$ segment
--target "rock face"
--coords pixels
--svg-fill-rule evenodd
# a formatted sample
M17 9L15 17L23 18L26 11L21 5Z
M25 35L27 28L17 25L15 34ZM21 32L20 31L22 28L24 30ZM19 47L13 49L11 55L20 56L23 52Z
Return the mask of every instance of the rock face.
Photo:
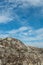
M43 65L43 49L39 48L36 48L28 46L28 47L21 42L21 41L14 38L7 38L3 39L0 39L0 65Z

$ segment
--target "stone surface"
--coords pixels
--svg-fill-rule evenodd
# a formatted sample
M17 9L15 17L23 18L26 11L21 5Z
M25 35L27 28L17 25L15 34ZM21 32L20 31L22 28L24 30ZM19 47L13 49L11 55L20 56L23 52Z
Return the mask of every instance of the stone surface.
M14 38L6 38L4 39L0 39L0 65L43 65L43 48L37 48L29 46L27 46L21 42L21 41Z

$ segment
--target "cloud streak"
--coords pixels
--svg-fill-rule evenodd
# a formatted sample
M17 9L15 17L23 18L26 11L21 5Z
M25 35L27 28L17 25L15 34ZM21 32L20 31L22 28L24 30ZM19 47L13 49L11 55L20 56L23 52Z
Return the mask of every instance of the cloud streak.
M4 34L1 34L1 36L0 37L4 38L3 37L14 37L14 38L20 39L22 41L26 44L28 45L36 46L36 47L43 47L43 28L37 30L34 30L32 28L29 29L28 27L20 27L19 29L16 30L14 29L14 30L7 31ZM31 32L29 33L29 31ZM30 33L32 33L30 34ZM39 31L40 31L40 32ZM41 45L41 46L40 46Z
M17 1L13 0L12 1L10 0L8 1L14 3L15 2L20 4L20 3L25 6L29 5L38 6L43 6L43 0L15 0Z
M13 26L10 28L10 30L8 29L7 31L0 31L0 37L4 38L3 37L14 37L21 40L25 43L30 45L35 45L36 44L38 46L39 44L42 46L43 45L43 28L40 27L42 25L40 23L43 18L43 1L42 0L7 0L5 1L5 0L1 1L1 4L0 4L0 24L3 24L4 25L3 23L9 24L8 25L10 27L10 26ZM37 30L35 29L35 26L36 26ZM31 24L34 28L31 27ZM3 29L7 29L7 27ZM10 25L10 23L12 24ZM12 22L14 22L12 23ZM12 29L12 28L14 28ZM19 25L18 24L19 24ZM17 26L16 26L17 25ZM30 25L30 26L29 25ZM19 27L20 26L20 27ZM2 27L1 27L2 28ZM9 31L8 30L9 30Z
M5 23L11 21L12 19L6 16L2 15L1 17L0 15L0 23Z
M25 12L28 12L29 13L29 10L27 11L26 9L30 8L30 7L34 7L34 6L37 7L37 6L40 7L40 6L43 6L43 1L42 0L6 0L6 1L2 1L0 7L2 9L0 10L1 11L0 14L1 14L0 16L0 23L7 23L8 21L11 22L13 20L15 21L15 18L16 20L21 21L22 16L24 17L27 17L28 14L23 12L24 10L26 10ZM19 13L19 9L22 9L20 10L21 12L20 13L23 13L23 15L21 14L21 16L17 14ZM40 13L41 11L39 12L41 16L41 13ZM36 14L37 14L37 11ZM3 8L5 8L3 9ZM4 5L5 4L5 5ZM42 10L42 9L41 9ZM18 13L17 12L18 12ZM43 13L43 12L42 12ZM34 13L33 13L34 14ZM3 14L3 15L2 14ZM39 15L39 14L38 15ZM2 15L2 16L1 15ZM37 16L37 15L36 15Z

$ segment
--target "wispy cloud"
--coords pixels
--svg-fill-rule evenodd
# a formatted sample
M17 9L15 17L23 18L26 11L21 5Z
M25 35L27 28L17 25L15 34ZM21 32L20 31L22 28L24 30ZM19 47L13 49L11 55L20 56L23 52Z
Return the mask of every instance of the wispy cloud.
M31 5L33 7L33 6L43 6L43 1L42 0L6 0L6 1L2 1L1 3L2 3L2 5L0 5L0 7L2 9L1 11L2 11L2 13L0 13L1 15L0 15L0 23L7 23L7 22L11 22L12 20L15 20L15 19L19 21L22 21L20 20L22 18L22 16L25 17L27 16L27 13L24 13L23 11L26 10L26 12L27 12L26 8L30 8ZM19 10L20 11L20 9L19 8L21 8L22 11L21 11L21 13L23 12L23 14L21 14L21 16L17 14L17 12L15 12ZM28 9L28 13L29 13L29 9ZM5 2L6 4L4 5ZM41 11L39 12L40 13ZM3 9L3 8L5 8ZM18 13L20 13L18 12ZM36 13L37 14L37 12ZM42 10L42 9L41 9ZM34 14L34 13L33 13ZM3 14L3 15L2 15ZM39 15L39 14L38 14ZM40 14L41 15L41 14Z
M14 34L15 34L19 32L24 32L22 31L28 30L28 28L24 26L25 27L20 27L20 28L16 30L12 30L7 33Z
M0 15L0 23L5 23L11 21L12 19L6 16L2 15L1 17Z
M23 41L25 43L30 45L37 45L38 46L40 44L42 46L43 45L43 28L40 27L40 26L43 26L40 23L40 21L43 22L41 21L43 19L43 1L42 0L6 0L6 1L2 1L0 5L0 25L1 23L8 23L9 26L9 28L10 26L13 26L10 28L11 30L10 30L9 29L7 30L7 27L6 28L7 31L0 31L0 37L4 38L3 37L14 37ZM29 25L32 25L34 27L34 29L30 26ZM9 25L9 23L8 22L11 22L11 25ZM36 26L37 30L35 29L35 26ZM18 23L19 25L16 24ZM20 28L19 26L21 26ZM4 30L5 30L5 27ZM12 22L14 22L12 23ZM14 23L14 25L13 24ZM12 29L12 28L14 28ZM38 28L40 28L38 29ZM16 23L15 23L16 22ZM19 23L18 22L19 22ZM17 26L16 25L17 25ZM2 28L2 27L1 27ZM9 31L8 31L9 30Z
M43 5L43 1L41 0L28 0L26 1L30 2L31 5L36 6L42 6Z
M30 29L27 27L21 27L16 30L14 29L15 30L6 31L3 35L2 33L0 37L3 37L1 38L6 37L13 37L19 39L25 43L25 44L35 46L39 47L43 47L43 28L37 30L33 30L31 27Z
M29 5L38 6L42 6L43 4L43 0L15 0L17 1L13 0L12 1L10 0L8 1L14 3L12 2L16 2L16 4L19 3L20 5L20 3L25 6Z
M10 36L7 34L0 34L0 38L5 38Z

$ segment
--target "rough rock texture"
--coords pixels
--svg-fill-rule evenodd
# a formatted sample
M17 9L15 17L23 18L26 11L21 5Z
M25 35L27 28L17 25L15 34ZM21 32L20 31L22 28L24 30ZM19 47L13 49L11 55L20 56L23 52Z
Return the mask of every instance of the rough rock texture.
M3 39L0 39L0 65L43 65L43 48L37 48L29 46L24 45L21 41L14 38L7 38Z

